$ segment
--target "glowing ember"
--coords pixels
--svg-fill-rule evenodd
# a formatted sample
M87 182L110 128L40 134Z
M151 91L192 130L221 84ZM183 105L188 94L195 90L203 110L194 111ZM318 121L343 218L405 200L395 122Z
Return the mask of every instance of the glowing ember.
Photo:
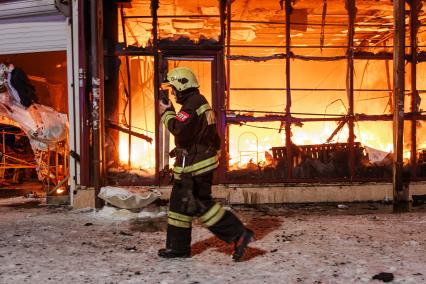
M58 188L56 191L57 194L61 194L65 192L65 189L63 188Z

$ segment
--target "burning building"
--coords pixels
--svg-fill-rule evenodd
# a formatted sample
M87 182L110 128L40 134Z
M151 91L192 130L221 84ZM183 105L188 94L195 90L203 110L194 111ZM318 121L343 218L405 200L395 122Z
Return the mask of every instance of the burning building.
M0 96L1 145L0 180L1 185L6 187L11 183L8 179L9 173L13 172L12 183L33 179L41 182L43 190L49 195L56 194L65 194L68 188L69 180L69 139L70 135L68 127L74 113L72 105L69 112L69 98L73 97L72 79L73 67L72 61L71 26L68 8L72 6L52 0L45 0L37 1L1 1L0 6L0 26L1 30L0 41ZM75 135L71 135L73 141Z
M117 184L157 184L163 180L173 162L167 156L174 143L158 122L156 99L159 95L159 84L169 69L179 66L191 67L201 80L201 91L210 101L220 122L218 129L222 137L222 161L217 176L217 183L234 183L358 181L391 181L396 143L393 142L393 132L403 131L401 170L405 179L420 180L426 178L425 151L425 124L422 75L426 70L423 64L425 45L425 14L421 1L407 1L403 11L402 30L395 30L395 4L391 0L372 1L277 1L221 1L133 0L104 6L104 23L109 19L104 32L114 47L107 55L106 69L115 79L114 91L105 90L106 181ZM394 57L397 47L405 53L403 69L397 65ZM403 112L404 127L396 127L395 111ZM396 74L402 70L405 75L404 80L397 81ZM400 95L395 93L396 84L403 84ZM404 42L399 42L397 36L404 37Z
M239 0L209 0L197 1L163 0L69 1L72 21L72 55L67 62L72 71L73 95L67 100L72 119L70 123L71 173L72 187L76 189L106 185L148 185L156 186L168 184L173 163L168 154L175 142L160 123L157 102L163 91L160 86L168 71L177 66L191 67L199 79L202 92L214 109L221 138L221 162L215 178L216 184L326 183L331 182L347 183L373 181L392 182L396 191L401 191L405 182L426 181L426 117L424 113L426 85L422 79L426 70L426 19L425 8L420 0L401 1L381 0L273 0L261 1Z

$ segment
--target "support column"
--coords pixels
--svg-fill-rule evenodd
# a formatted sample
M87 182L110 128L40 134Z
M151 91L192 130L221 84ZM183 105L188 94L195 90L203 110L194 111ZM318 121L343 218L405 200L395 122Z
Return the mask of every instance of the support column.
M80 170L77 174L77 178L79 175L81 179L77 179L77 183L83 186L91 186L92 182L91 178L93 167L91 167L90 146L90 135L89 114L90 104L89 100L90 86L87 76L89 68L89 64L88 59L90 51L86 44L89 40L90 23L86 17L86 12L90 7L90 3L83 0L78 0L78 39L79 37L78 46L78 57L79 103L80 122L79 137L77 151L80 157Z
M224 107L223 112L221 109L222 116L224 116L223 123L225 138L221 142L221 148L226 152L221 155L221 160L220 162L227 170L230 156L229 151L229 146L230 132L227 126L226 121L226 109L230 107L230 95L231 73L230 75L231 70L230 65L231 61L230 59L231 51L230 47L231 43L231 21L232 13L231 15L232 7L231 0L227 0L226 5L226 33L224 37L224 42L226 39L226 51L225 50L222 52L226 52L226 70L224 69L226 82L225 83L225 91L224 93L225 97L223 101ZM226 180L226 170L223 175Z
M160 85L159 70L159 58L158 35L158 22L157 11L159 7L159 0L151 0L151 8L153 35L153 45L154 67L154 88L155 122L155 129L158 129L155 132L155 155L156 159L155 168L155 179L158 185L160 184L159 166L160 162L160 151L162 150L159 146L160 136L160 132L163 129L160 127L159 108L158 104L159 98L159 89Z
M104 73L105 73L104 88L104 100L105 104L104 111L106 124L110 121L114 123L120 121L119 98L118 94L119 78L119 59L114 55L116 43L118 42L118 5L108 0L104 0L104 11L103 15L104 23L104 44L105 56L104 60L105 64ZM106 135L104 135L105 143L101 143L104 145L105 152L104 156L106 161L103 170L105 177L107 173L106 163L114 162L113 166L118 167L120 161L119 156L119 131L107 126L107 129L105 129Z
M286 117L285 124L286 144L287 166L287 178L292 179L293 165L292 149L291 130L291 79L290 75L291 69L290 70L291 52L291 47L290 49L291 42L290 31L291 33L290 26L290 19L292 11L292 7L291 0L286 0L285 4L286 20L286 81Z
M411 178L416 178L417 160L417 145L416 136L417 132L416 123L417 121L415 116L418 112L418 100L419 96L417 88L417 63L418 59L417 48L417 36L420 24L418 17L421 6L420 0L412 0L409 2L410 6L410 42L411 60L410 64L411 70L411 111L412 115L411 122L411 159L410 163L411 173Z
M399 208L404 204L408 202L408 188L404 189L403 182L403 145L404 123L404 108L405 74L404 70L405 56L405 0L394 0L394 51L393 55L394 71L394 103L393 126L393 148L394 152L393 163L393 189L394 209Z
M218 176L217 183L223 183L225 182L228 163L227 155L228 151L226 147L227 143L226 142L227 137L230 137L227 135L226 118L226 109L228 105L226 102L226 93L227 87L226 82L227 78L225 68L225 60L226 44L228 43L227 38L228 33L227 31L228 9L228 2L230 6L230 0L220 0L220 24L221 28L220 39L220 44L222 48L217 58L217 67L218 65L216 76L218 82L217 84L219 97L217 99L217 120L218 130L221 140L221 146L220 165L218 171L217 170Z
M355 156L354 145L355 141L354 126L354 52L353 50L354 32L355 34L354 25L356 15L356 11L355 0L347 0L347 7L349 19L348 28L348 47L347 54L348 58L347 65L347 88L348 106L349 104L348 113L348 121L349 135L348 139L349 151L349 176L351 181L355 174Z
M127 97L128 103L127 107L129 115L127 123L127 128L128 126L129 131L132 131L132 91L131 80L129 55L126 51L125 57L127 85ZM122 29L124 45L127 52L127 43L126 24L124 16L123 5L121 5L120 9ZM132 145L132 134L131 136L129 132L128 139L128 168L130 171L131 167Z
M93 182L95 190L95 197L99 194L102 183L102 179L101 172L103 160L101 148L101 138L103 123L102 124L103 111L102 107L103 93L103 38L102 1L100 0L91 0L91 14L90 12L91 20L91 79L92 93L91 110L92 132L93 160L92 159L93 173ZM102 200L96 197L95 206L98 208L103 206Z

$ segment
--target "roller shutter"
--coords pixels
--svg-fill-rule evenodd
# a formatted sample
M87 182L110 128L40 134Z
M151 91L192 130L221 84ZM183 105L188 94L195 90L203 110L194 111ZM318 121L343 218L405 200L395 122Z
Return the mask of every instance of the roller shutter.
M37 52L66 50L67 46L67 25L66 18L58 10L55 4L55 0L21 0L19 1L12 1L0 2L0 54L8 54Z

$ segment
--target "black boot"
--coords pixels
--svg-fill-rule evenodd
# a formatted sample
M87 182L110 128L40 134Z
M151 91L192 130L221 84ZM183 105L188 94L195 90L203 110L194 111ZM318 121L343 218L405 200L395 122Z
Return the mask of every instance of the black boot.
M244 254L247 248L249 243L254 240L254 233L252 230L245 228L244 232L235 243L235 245L234 252L232 256L233 260L237 262L240 261Z
M164 249L160 249L158 252L158 256L164 258L189 258L191 257L191 253L189 252L179 252L172 249L166 248Z

